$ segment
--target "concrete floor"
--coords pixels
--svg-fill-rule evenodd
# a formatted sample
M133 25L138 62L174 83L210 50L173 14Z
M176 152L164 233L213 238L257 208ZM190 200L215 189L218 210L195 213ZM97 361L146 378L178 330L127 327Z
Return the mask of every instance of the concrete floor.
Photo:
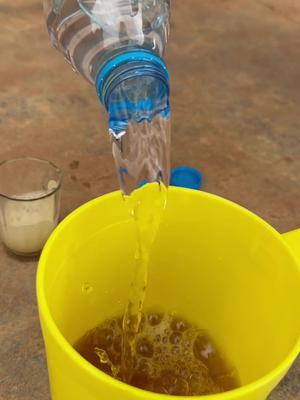
M299 227L300 221L300 3L296 0L173 0L171 35L167 56L172 78L173 131L172 135L172 160L174 165L188 164L200 169L205 175L205 190L231 199L257 213L282 232ZM86 201L117 188L104 112L100 108L93 88L72 72L61 56L50 47L39 0L17 0L10 2L0 1L0 160L24 155L50 159L63 169L65 176L63 190L62 217ZM8 254L0 248L0 400L43 400L50 399L42 339L39 327L35 296L35 275L37 260L23 260ZM270 400L300 400L300 364L299 359L286 378L271 396Z

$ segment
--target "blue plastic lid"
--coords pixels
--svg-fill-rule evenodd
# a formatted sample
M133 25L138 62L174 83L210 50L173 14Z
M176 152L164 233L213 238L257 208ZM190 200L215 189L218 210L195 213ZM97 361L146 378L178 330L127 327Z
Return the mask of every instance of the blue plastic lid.
M149 184L149 180L145 178L139 183L138 188L140 188L147 184L148 182Z
M188 188L198 190L202 187L203 179L203 175L196 169L192 167L188 166L180 166L172 169L171 174L171 179L170 184L173 186Z

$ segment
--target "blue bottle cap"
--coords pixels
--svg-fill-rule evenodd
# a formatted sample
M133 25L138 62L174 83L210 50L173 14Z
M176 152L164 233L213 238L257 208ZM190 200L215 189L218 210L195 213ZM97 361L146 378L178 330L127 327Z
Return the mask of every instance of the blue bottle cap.
M149 183L149 180L145 178L139 183L138 188L144 187L143 186L148 183Z
M202 187L203 177L201 173L196 169L192 167L186 166L180 166L172 169L171 174L171 179L170 184L173 186L188 188L198 190Z

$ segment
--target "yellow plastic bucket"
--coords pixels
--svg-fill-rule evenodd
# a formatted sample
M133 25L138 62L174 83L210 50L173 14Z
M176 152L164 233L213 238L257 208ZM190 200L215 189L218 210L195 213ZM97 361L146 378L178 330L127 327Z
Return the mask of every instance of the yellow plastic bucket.
M152 252L149 273L149 282L145 308L175 310L189 320L208 330L230 361L238 370L242 386L238 389L216 395L195 397L195 400L206 397L212 400L263 400L279 382L300 352L300 230L281 235L260 218L236 204L206 193L184 189L170 188L167 211ZM171 400L175 397L156 394L137 389L113 379L92 366L73 349L72 345L79 337L105 319L123 312L126 303L131 278L135 243L134 226L126 211L120 192L115 192L96 199L82 206L66 218L56 229L46 244L39 263L37 278L37 290L40 318L45 342L52 395L52 400Z

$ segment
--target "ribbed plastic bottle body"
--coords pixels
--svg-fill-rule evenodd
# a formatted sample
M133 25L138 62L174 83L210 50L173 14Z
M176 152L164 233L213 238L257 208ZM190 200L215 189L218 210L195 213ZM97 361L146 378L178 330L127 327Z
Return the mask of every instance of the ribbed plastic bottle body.
M141 49L149 50L155 54L162 56L166 47L169 30L169 0L163 0L44 0L44 8L47 18L47 24L49 35L53 44L64 56L67 61L71 64L73 69L78 72L91 83L95 84L98 72L108 60L128 50Z

